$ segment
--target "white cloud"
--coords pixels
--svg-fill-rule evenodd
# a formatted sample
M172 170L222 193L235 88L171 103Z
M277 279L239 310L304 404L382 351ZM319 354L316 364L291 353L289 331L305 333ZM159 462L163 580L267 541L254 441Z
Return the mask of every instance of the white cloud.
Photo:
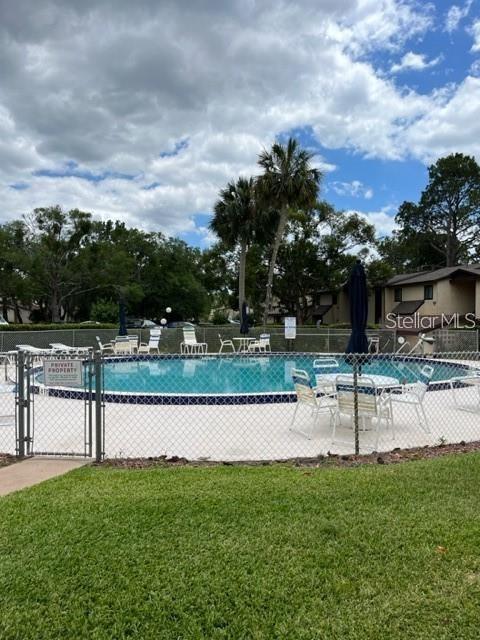
M374 52L400 53L410 37L418 38L433 25L433 5L409 0L299 0L292 3L206 0L200 4L185 0L114 0L54 0L11 2L0 0L0 189L3 219L14 217L35 207L58 203L67 208L77 206L105 217L119 217L135 225L176 233L195 230L193 214L210 211L221 186L229 179L258 172L257 154L278 135L294 128L309 127L323 148L345 148L368 157L399 160L410 154L423 158L441 150L479 150L480 135L469 134L479 121L476 80L426 95L397 86L378 72L367 54ZM61 169L70 161L77 163L74 177L45 177L33 174L40 169ZM335 169L327 151L313 160L325 174ZM83 172L111 175L102 180L90 181L78 176ZM449 142L439 135L446 123L452 127ZM27 189L12 189L9 184L29 184ZM134 179L121 179L113 174L130 174ZM363 197L369 198L369 187L364 187Z
M361 181L354 180L351 182L346 182L336 181L329 183L328 188L331 188L337 195L357 197L362 197L366 199L371 199L373 196L373 189L364 185Z
M437 65L442 59L440 56L427 61L425 54L417 54L410 51L403 56L400 62L392 65L391 70L392 73L396 73L407 70L423 70Z
M480 147L478 143L480 139L480 78L467 77L450 95L446 94L433 103L431 110L411 126L405 134L405 145L414 156L422 158L426 162L431 162L454 151L461 151L466 154L473 155L480 159Z
M472 63L470 67L469 72L472 76L480 76L480 59L477 59Z
M445 23L444 30L451 33L457 29L461 20L468 16L473 0L467 0L463 6L463 7L456 5L452 5L448 11L445 18Z
M348 212L350 213L356 213L366 219L369 223L374 225L378 236L382 237L391 234L393 230L397 228L394 218L397 211L397 208L392 205L388 205L377 211L365 212L354 210Z
M474 42L470 50L473 54L480 51L480 19L476 19L470 27L469 31L473 38Z

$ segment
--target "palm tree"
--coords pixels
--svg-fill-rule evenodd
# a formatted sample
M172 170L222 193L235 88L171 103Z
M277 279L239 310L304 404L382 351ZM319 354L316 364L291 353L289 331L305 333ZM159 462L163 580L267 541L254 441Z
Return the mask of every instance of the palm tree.
M269 265L264 313L264 324L266 324L271 307L273 279L279 248L282 242L288 220L290 214L299 210L306 211L315 207L321 174L319 170L311 166L311 161L314 154L300 147L296 139L290 138L286 145L275 143L270 151L265 150L259 155L258 163L264 170L263 174L256 179L257 196L261 204L266 208L278 210L278 222L273 242Z
M239 307L240 311L245 300L245 284L246 262L248 247L254 240L257 221L257 213L255 197L255 186L253 178L239 178L236 183L228 183L226 187L220 191L219 198L214 207L214 216L209 225L210 229L214 231L223 243L230 249L240 248L239 265Z

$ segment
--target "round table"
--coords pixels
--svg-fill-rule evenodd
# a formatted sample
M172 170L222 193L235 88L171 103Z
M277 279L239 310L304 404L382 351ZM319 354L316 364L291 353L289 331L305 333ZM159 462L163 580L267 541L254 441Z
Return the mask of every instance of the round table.
M357 376L357 384L360 386L365 379L373 381L373 382L378 389L390 388L391 387L398 386L400 383L399 379L393 377L375 374L369 375L362 374ZM329 373L325 374L316 374L316 378L317 384L335 382L338 376L341 376L342 380L348 381L352 383L354 378L353 374Z

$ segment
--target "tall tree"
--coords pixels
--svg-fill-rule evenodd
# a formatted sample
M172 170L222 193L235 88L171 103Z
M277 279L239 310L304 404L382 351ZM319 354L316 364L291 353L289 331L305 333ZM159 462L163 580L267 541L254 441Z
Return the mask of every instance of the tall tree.
M270 151L265 150L259 155L258 163L264 170L263 174L257 179L257 189L258 197L263 207L274 210L278 212L278 219L269 262L264 312L264 324L266 324L271 308L273 293L272 289L275 269L279 249L283 239L287 223L290 215L298 210L309 211L315 206L321 176L320 171L311 164L313 154L306 150L301 148L295 139L290 138L286 145L274 143Z
M250 244L254 241L256 230L258 226L258 212L256 204L254 182L253 178L244 178L240 177L236 183L228 183L226 187L220 191L219 198L214 207L214 216L209 225L228 249L239 248L238 289L238 304L240 310L245 299L245 282L247 251Z
M58 206L35 209L32 216L28 221L30 228L30 252L32 260L31 278L38 297L46 300L48 314L53 322L60 321L66 305L70 297L77 295L93 287L88 272L81 269L78 260L81 251L88 243L92 225L91 214L74 209L66 213Z
M453 266L475 254L480 246L480 167L473 157L457 153L440 159L429 167L429 183L421 195L419 203L404 202L401 206L395 220L401 227L404 234L409 235L422 234L427 237L446 266Z

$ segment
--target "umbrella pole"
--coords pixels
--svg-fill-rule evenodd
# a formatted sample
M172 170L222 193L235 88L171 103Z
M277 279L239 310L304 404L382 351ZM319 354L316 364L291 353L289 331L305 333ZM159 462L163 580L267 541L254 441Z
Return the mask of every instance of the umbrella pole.
M358 402L358 368L359 370L358 360L357 356L354 356L353 369L353 374L354 408L354 427L355 449L355 455L359 455L359 425Z

